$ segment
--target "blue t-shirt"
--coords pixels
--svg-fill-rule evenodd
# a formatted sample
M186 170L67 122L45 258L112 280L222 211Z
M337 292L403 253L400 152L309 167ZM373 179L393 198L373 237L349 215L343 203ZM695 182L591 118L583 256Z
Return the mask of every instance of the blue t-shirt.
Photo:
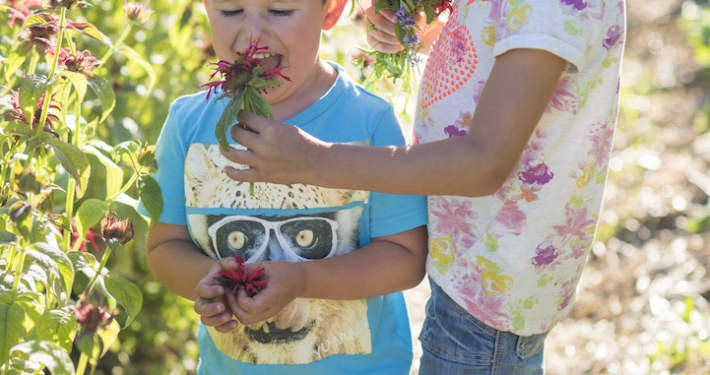
M205 92L177 99L172 105L157 145L156 156L158 171L154 176L160 185L164 200L160 222L187 226L195 243L209 256L216 259L237 255L249 263L268 260L305 261L340 255L359 249L370 242L372 237L386 236L427 224L425 197L393 195L353 190L329 189L302 184L287 185L255 183L253 197L249 191L249 184L231 180L221 171L225 165L246 168L232 163L220 154L214 132L215 126L229 99L205 101ZM248 374L409 374L413 356L409 320L403 296L401 292L365 300L349 301L296 299L274 318L251 326L241 326L229 334L222 334L201 324L198 334L201 361L198 370L199 375ZM324 141L376 146L403 145L405 140L391 106L383 100L367 92L348 77L342 67L332 64L338 71L337 81L323 97L309 108L287 121Z

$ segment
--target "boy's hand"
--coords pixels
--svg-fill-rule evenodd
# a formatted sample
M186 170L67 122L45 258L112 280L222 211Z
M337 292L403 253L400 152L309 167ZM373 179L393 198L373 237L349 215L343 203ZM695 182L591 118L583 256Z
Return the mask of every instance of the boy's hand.
M195 290L199 298L195 302L194 309L201 317L201 322L207 326L211 326L221 333L227 333L238 327L238 321L232 319L233 314L228 305L225 299L225 291L221 284L220 280L221 276L217 274L223 267L222 263L226 263L226 267L236 269L238 266L234 258L225 258L213 265L208 274L198 284Z
M299 263L273 261L247 265L247 274L251 273L257 266L262 266L265 270L265 278L269 280L267 286L254 296L250 298L244 290L239 290L236 298L232 293L228 293L226 300L229 308L241 323L247 325L254 324L275 317L288 305L302 294L306 286L306 275ZM294 319L293 316L280 318L283 319ZM287 309L284 313L285 314L293 309Z

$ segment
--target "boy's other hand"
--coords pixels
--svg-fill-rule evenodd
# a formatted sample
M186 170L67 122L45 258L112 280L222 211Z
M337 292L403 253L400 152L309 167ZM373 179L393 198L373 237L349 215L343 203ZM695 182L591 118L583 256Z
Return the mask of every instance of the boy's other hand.
M318 156L320 151L331 146L311 136L297 127L272 121L244 110L240 110L237 116L238 122L251 130L246 130L238 125L231 127L231 135L234 140L249 150L240 150L232 148L227 151L221 150L222 154L228 159L236 163L250 166L250 169L238 169L228 166L224 168L224 172L232 179L245 182L267 182L285 184L314 182L312 174L316 173L317 168L312 168L313 164L324 161Z
M194 305L194 309L201 317L201 322L207 326L211 326L221 333L227 333L238 327L238 321L232 319L233 315L225 299L225 291L220 282L220 275L216 274L223 268L221 263L226 263L226 267L234 269L239 268L234 258L225 258L213 265L208 274L200 281L196 287L196 294L199 296Z
M244 290L240 290L235 298L234 294L228 293L226 300L230 309L241 323L247 325L254 324L269 319L270 321L289 320L295 319L292 315L294 309L286 309L283 314L279 314L286 307L293 304L294 300L301 296L306 287L306 275L299 263L275 261L247 265L247 274L251 273L257 266L262 266L265 270L265 277L268 281L267 286L254 296L250 298Z

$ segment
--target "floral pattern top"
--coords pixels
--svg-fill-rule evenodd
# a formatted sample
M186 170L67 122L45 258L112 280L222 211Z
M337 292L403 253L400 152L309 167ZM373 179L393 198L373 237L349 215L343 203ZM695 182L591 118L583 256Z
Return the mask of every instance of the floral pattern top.
M600 210L618 109L620 70L625 31L625 5L623 0L455 0L453 11L429 56L419 93L415 130L420 143L467 135L477 102L497 56L516 48L542 49L564 58L567 64L544 114L516 166L500 190L493 195L479 198L433 196L429 198L429 242L428 273L454 300L474 316L491 327L521 335L529 335L547 332L564 317L575 297L577 285L594 238Z

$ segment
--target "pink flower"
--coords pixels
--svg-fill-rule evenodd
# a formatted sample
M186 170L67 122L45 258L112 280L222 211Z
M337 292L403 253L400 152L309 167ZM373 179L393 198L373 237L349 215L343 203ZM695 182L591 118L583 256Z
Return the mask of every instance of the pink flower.
M596 225L596 221L589 214L589 208L586 204L576 210L571 207L568 202L565 207L566 220L564 225L557 225L552 227L556 231L558 236L567 236L567 235L581 239L586 239L589 237L588 228Z
M247 50L243 53L237 52L238 57L234 63L222 60L217 63L211 63L211 65L216 65L215 71L210 78L218 74L222 74L222 80L203 84L200 88L206 87L208 89L207 100L209 100L210 93L219 89L227 96L234 97L240 94L247 86L253 86L262 91L268 88L282 84L276 80L276 76L279 76L290 82L291 80L280 72L287 67L277 67L266 71L261 66L262 60L253 56L260 50L267 50L269 47L258 47L259 38L253 45L251 38Z
M86 73L91 73L98 64L98 60L90 54L88 50L76 53L76 59L69 48L64 49L60 49L58 60L58 66L61 70L79 73L88 72ZM54 56L55 50L57 48L53 48L47 52L47 55Z
M567 75L566 77L561 78L557 85L548 105L544 112L551 113L553 109L564 112L569 112L572 114L577 114L577 105L579 100L577 96L569 90L568 83L570 79Z
M433 226L433 231L438 234L451 235L455 249L457 249L459 244L469 247L473 245L477 237L474 232L475 226L472 222L478 218L477 214L472 208L472 203L467 200L460 200L454 197L449 198L441 197L432 198L435 204L431 205L431 209L430 214L434 216L438 219Z
M519 209L517 201L513 200L507 200L504 204L496 219L496 220L502 224L507 228L511 230L511 234L515 235L519 235L523 226L524 226L527 218L525 213Z
M46 94L42 94L39 99L37 105L34 117L31 124L26 118L21 108L19 100L19 91L9 90L14 94L11 98L11 102L13 106L13 110L5 113L1 116L7 120L12 121L24 122L34 129L41 120L41 114ZM58 118L55 114L48 113L45 120L43 131L47 132L54 135L59 139L59 135L52 129L53 124L51 120L57 120ZM52 94L49 109L60 110L59 105L53 104L57 102Z
M236 256L236 260L239 265L238 270L228 269L223 269L217 273L222 276L223 286L235 293L240 289L244 289L251 298L267 286L268 280L264 280L265 270L263 267L258 267L253 271L251 275L247 276L245 265L240 257Z

